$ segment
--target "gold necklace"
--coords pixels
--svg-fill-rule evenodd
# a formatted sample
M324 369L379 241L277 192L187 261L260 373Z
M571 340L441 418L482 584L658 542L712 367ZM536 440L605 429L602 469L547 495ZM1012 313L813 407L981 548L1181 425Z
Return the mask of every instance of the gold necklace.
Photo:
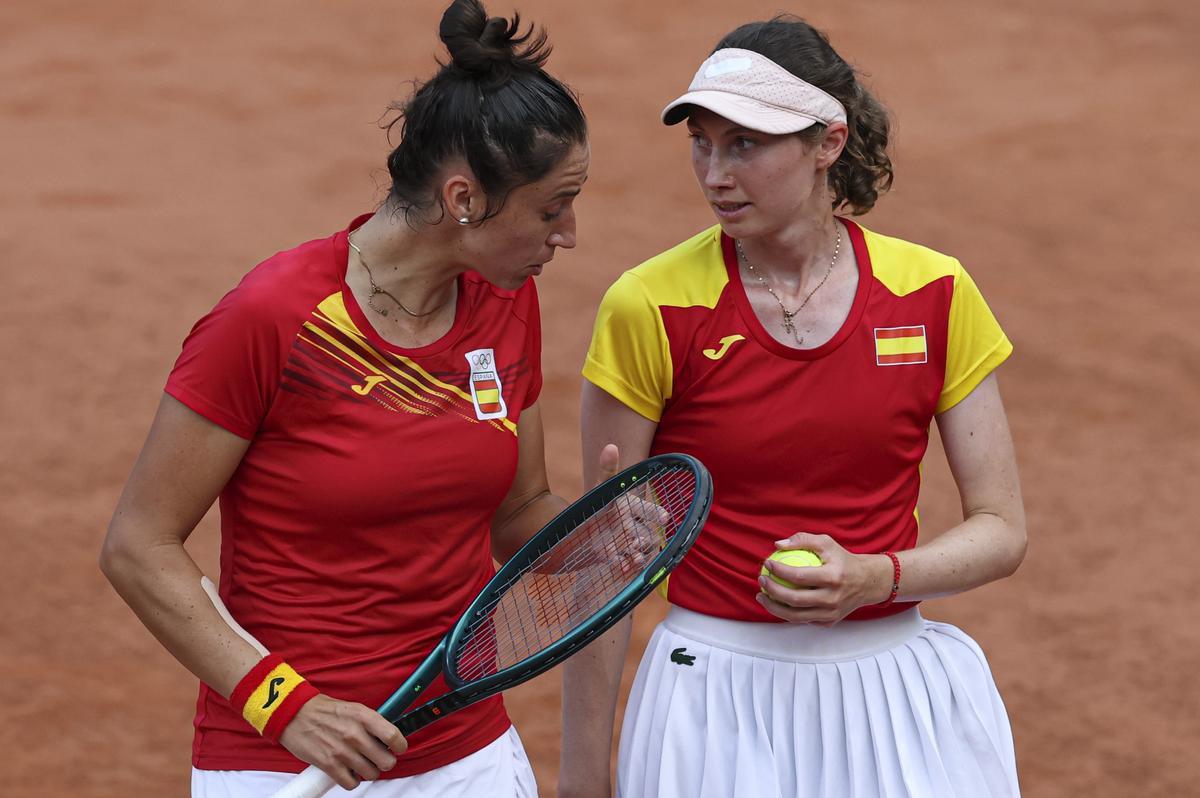
M750 271L777 302L783 315L783 323L785 330L792 335L798 347L803 346L804 336L798 334L793 318L804 309L814 295L828 279L837 261L840 250L841 238L841 227L835 223L837 234L834 251L826 272L821 280L805 297L799 306L793 311L788 310L781 299L757 270L747 257L740 241L735 241L736 250Z
M348 236L347 243L357 254L360 261L367 273L371 291L367 301L368 306L374 311L385 317L389 315L389 310L377 307L374 303L375 297L380 294L387 296L402 310L410 316L417 318L428 316L442 309L449 302L449 297L435 308L423 313L418 313L409 309L396 297L389 292L379 287L374 280L371 270L358 246Z

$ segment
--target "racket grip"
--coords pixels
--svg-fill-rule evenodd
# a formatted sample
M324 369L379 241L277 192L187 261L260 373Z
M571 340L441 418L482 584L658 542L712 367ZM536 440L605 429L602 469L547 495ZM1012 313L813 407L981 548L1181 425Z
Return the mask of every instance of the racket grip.
M279 790L273 794L270 798L319 798L336 786L336 782L323 771L315 766L309 766L308 768L296 776Z

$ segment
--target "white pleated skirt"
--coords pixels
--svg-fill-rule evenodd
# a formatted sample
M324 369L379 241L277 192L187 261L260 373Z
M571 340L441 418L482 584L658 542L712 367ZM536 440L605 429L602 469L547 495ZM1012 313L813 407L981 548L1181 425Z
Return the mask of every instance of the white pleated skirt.
M1008 717L981 649L971 638L953 625L924 620L915 608L885 619L843 622L827 628L810 625L729 621L673 607L653 635L643 656L625 713L618 760L617 793L622 798L993 798L1019 796L1014 750Z
M327 793L327 797L350 796L354 798L475 798L482 795L491 798L537 798L536 780L517 730L510 726L507 732L482 749L434 770L408 777L362 782L354 790L348 791L336 786ZM192 768L192 798L265 798L272 795L292 780L294 774L264 771L212 771Z

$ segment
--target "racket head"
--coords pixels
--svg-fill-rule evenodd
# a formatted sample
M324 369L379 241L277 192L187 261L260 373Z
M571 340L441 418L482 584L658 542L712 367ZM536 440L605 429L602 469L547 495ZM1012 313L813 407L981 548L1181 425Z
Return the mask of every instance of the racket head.
M699 460L684 454L662 454L640 462L606 480L566 508L522 547L481 591L448 635L443 667L447 683L471 696L484 696L525 681L560 662L611 627L645 597L679 563L695 541L709 513L712 496L711 476Z

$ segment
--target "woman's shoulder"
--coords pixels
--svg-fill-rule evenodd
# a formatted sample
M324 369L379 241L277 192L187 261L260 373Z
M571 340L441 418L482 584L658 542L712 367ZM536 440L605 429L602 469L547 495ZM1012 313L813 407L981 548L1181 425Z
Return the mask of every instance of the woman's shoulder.
M334 243L335 236L307 241L295 247L277 252L251 268L219 304L249 320L265 323L287 320L298 315L307 315L328 296L342 290Z
M638 295L659 306L713 306L728 282L728 277L721 244L721 227L715 225L652 257L622 274L609 291L618 296Z
M869 257L873 275L896 295L906 295L940 279L947 278L956 279L963 271L963 267L957 259L927 246L904 239L879 233L859 226Z
M663 273L669 273L678 268L695 269L701 263L723 267L723 258L721 246L721 229L719 225L713 225L643 262L630 270L645 279L656 277Z

